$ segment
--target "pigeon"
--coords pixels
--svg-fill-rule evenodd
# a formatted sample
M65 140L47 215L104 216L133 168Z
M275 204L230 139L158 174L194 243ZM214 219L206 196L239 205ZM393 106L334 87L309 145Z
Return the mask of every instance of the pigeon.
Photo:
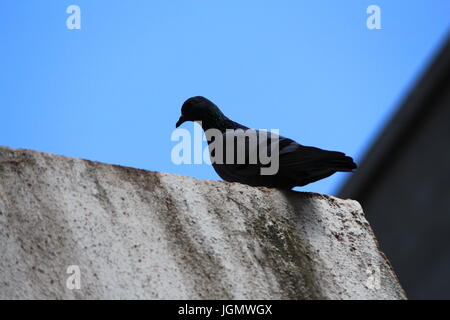
M251 129L228 118L223 113L213 102L202 96L196 96L188 99L182 105L180 118L176 124L176 128L187 121L199 122L206 133L215 130L216 134L215 138L208 139L208 143L212 165L217 174L224 180L230 182L236 182L252 186L285 189L291 189L295 187L301 187L313 182L326 178L337 172L353 172L357 167L352 158L341 152L323 150L315 147L301 145L293 140L271 132ZM239 144L235 143L233 151L225 148L229 132L247 133L246 138L253 133L257 138L256 143L251 144L251 138L245 139L245 143L240 145L244 149L244 158L239 162L237 158ZM268 169L271 164L264 162L259 152L265 146L267 156L277 155L278 166L276 173L262 174L262 169ZM216 142L216 148L211 148L216 139L223 139L222 150ZM218 151L222 152L222 160L217 162ZM229 154L231 161L225 161L228 150ZM257 160L251 161L252 157Z

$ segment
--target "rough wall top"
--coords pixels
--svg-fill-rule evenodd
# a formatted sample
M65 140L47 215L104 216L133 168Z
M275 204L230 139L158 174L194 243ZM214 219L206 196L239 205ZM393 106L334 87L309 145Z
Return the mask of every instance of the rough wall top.
M217 181L202 181L193 178L116 166L32 151L0 147L0 298L49 299L145 298L278 299L401 299L405 296L387 260L378 250L377 243L358 203L318 194L260 188ZM79 266L81 288L72 290L67 287L67 268L71 265Z

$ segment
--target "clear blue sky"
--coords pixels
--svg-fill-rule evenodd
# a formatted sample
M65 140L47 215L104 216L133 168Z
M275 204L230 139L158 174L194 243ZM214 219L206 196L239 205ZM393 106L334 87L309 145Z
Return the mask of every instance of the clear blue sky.
M182 102L190 96L203 95L216 102L231 119L255 128L279 128L281 134L292 138L303 144L342 151L360 160L366 149L438 49L450 28L450 0L373 0L245 1L177 0L143 1L83 0L1 0L0 5L1 40L0 63L0 102L2 114L0 130L0 144L16 148L25 148L133 167L181 174L206 179L219 179L211 167L207 165L173 165L169 154L175 143L169 139L179 115ZM347 174L341 173L300 190L334 193ZM368 30L366 26L366 8L372 4L380 5L382 30ZM66 29L67 8L71 3L81 7L81 30ZM184 125L192 131L193 124Z

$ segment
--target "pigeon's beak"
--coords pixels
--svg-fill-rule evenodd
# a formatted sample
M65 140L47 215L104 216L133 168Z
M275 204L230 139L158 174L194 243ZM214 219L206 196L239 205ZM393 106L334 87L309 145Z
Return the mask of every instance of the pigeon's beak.
M182 124L187 121L185 117L184 117L182 114L176 124L176 128L177 128Z

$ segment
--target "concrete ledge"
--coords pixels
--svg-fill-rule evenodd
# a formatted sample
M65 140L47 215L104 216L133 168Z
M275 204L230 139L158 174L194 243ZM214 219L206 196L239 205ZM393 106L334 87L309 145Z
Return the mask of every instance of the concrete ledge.
M404 294L386 258L379 252L377 242L358 202L318 194L260 188L218 181L206 181L175 175L116 166L32 151L0 147L0 299L290 299L405 299ZM69 276L66 272L69 265L79 265L81 289L68 290L66 283Z

